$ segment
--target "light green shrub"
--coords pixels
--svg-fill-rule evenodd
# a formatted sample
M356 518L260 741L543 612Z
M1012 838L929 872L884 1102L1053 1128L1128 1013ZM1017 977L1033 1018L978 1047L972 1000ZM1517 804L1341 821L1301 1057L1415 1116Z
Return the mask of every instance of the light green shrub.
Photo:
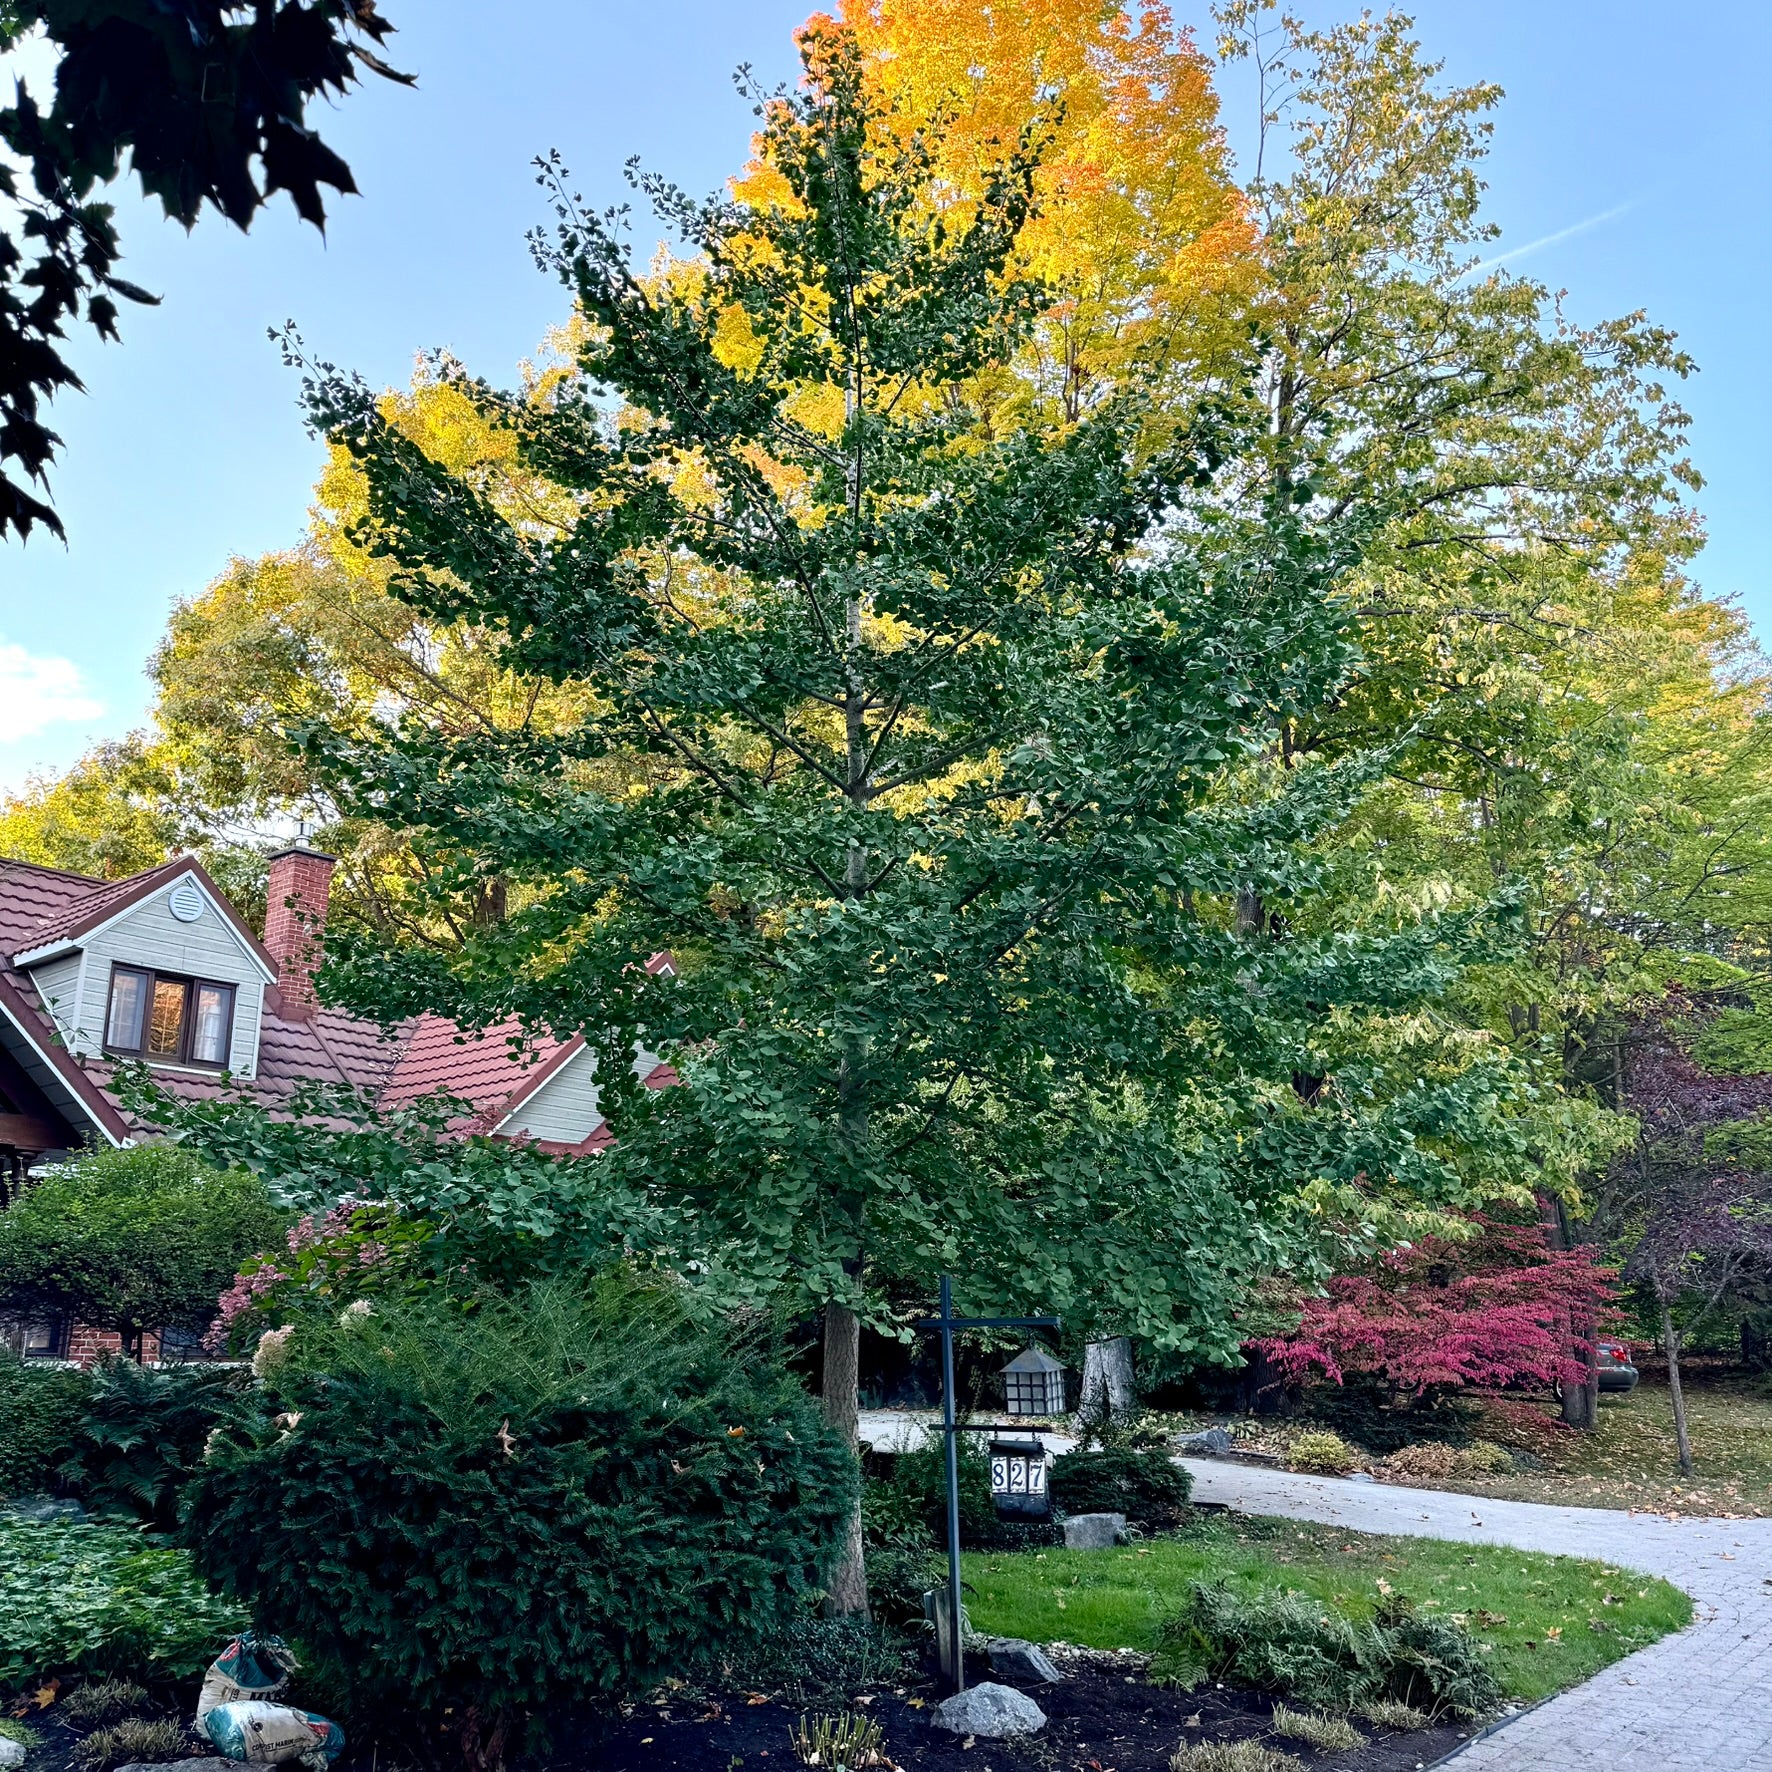
M178 1144L151 1144L92 1153L51 1170L0 1216L0 1306L17 1315L68 1313L89 1324L119 1332L129 1348L148 1330L166 1328L204 1329L216 1312L218 1297L247 1257L280 1237L284 1216L273 1206L264 1182L250 1171L212 1169Z
M1512 1472L1516 1463L1506 1448L1491 1440L1480 1439L1457 1453L1455 1467L1457 1471L1475 1474L1499 1474Z
M1336 1433L1321 1431L1305 1433L1293 1441L1287 1451L1287 1466L1294 1471L1343 1476L1361 1463L1360 1454Z

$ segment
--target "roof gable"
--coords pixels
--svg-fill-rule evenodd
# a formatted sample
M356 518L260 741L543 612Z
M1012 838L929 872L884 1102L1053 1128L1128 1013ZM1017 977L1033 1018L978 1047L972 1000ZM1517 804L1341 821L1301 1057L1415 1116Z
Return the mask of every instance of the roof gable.
M365 1090L387 1107L405 1106L427 1095L448 1094L471 1102L473 1111L456 1124L458 1132L495 1131L586 1050L583 1038L525 1029L513 1018L481 1031L464 1030L448 1019L430 1014L391 1028L324 1006L309 1020L285 1020L271 991L260 1024L258 1073L246 1082L274 1113L303 1081L338 1082ZM29 974L17 968L78 951L162 893L189 879L268 981L276 977L270 956L197 861L183 856L124 880L111 882L0 858L0 1043L15 1046L64 1111L72 1111L110 1143L152 1133L135 1122L113 1089L114 1064L96 1056L82 1060L68 1049ZM231 1087L223 1075L173 1071L160 1075L161 1085L177 1095L204 1099ZM578 1155L611 1142L610 1129L595 1112L584 1139L574 1143L539 1140L543 1149ZM648 1088L669 1087L676 1074L648 1053L635 1062ZM672 956L660 952L645 967L653 976L674 977Z
M183 856L119 882L87 882L87 892L67 896L43 917L13 937L12 963L17 967L29 967L89 943L165 890L171 896L187 880L203 900L204 907L217 915L268 983L276 981L276 967L262 944L199 863L193 857Z

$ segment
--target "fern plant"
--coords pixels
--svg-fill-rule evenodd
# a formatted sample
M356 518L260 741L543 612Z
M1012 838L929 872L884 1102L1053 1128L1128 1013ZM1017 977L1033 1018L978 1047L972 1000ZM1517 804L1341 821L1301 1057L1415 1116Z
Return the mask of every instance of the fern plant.
M76 1435L74 1453L61 1470L64 1479L96 1510L130 1513L157 1530L170 1532L177 1527L180 1490L200 1469L206 1437L228 1412L244 1381L235 1372L201 1369L157 1372L126 1360L109 1360L95 1368Z
M1502 1694L1474 1639L1459 1624L1418 1614L1402 1596L1390 1596L1373 1617L1352 1618L1307 1595L1266 1590L1244 1595L1221 1583L1194 1583L1186 1604L1162 1625L1153 1674L1161 1681L1190 1689L1209 1679L1299 1699L1318 1709L1341 1713L1386 1700L1433 1714L1475 1715L1494 1707Z

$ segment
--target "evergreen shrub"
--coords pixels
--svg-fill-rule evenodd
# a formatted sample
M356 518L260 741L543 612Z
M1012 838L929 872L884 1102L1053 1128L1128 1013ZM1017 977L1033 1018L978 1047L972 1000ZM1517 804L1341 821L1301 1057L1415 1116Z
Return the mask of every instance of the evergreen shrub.
M301 1325L214 1443L190 1494L187 1534L200 1568L227 1592L251 1603L259 1627L299 1640L319 1672L378 1715L420 1714L434 1730L452 1707L464 1751L495 1764L512 1725L557 1701L644 1691L666 1676L687 1677L792 1617L818 1585L856 1489L855 1461L769 1348L731 1333L699 1330L685 1317L678 1294L617 1279L466 1300L434 1294Z
M1111 1446L1094 1449L1079 1448L1054 1459L1049 1478L1049 1492L1053 1506L1065 1514L1116 1512L1124 1514L1129 1522L1148 1528L1165 1528L1178 1522L1191 1494L1192 1476L1161 1447Z

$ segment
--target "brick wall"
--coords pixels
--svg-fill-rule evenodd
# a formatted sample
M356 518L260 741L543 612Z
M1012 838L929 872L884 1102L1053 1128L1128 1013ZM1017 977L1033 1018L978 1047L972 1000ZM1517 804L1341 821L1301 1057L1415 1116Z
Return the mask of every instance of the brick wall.
M105 1356L122 1354L122 1340L120 1334L77 1323L70 1331L65 1356L68 1361L83 1368L89 1367ZM148 1333L143 1340L142 1357L145 1362L158 1362L161 1352L159 1335Z

